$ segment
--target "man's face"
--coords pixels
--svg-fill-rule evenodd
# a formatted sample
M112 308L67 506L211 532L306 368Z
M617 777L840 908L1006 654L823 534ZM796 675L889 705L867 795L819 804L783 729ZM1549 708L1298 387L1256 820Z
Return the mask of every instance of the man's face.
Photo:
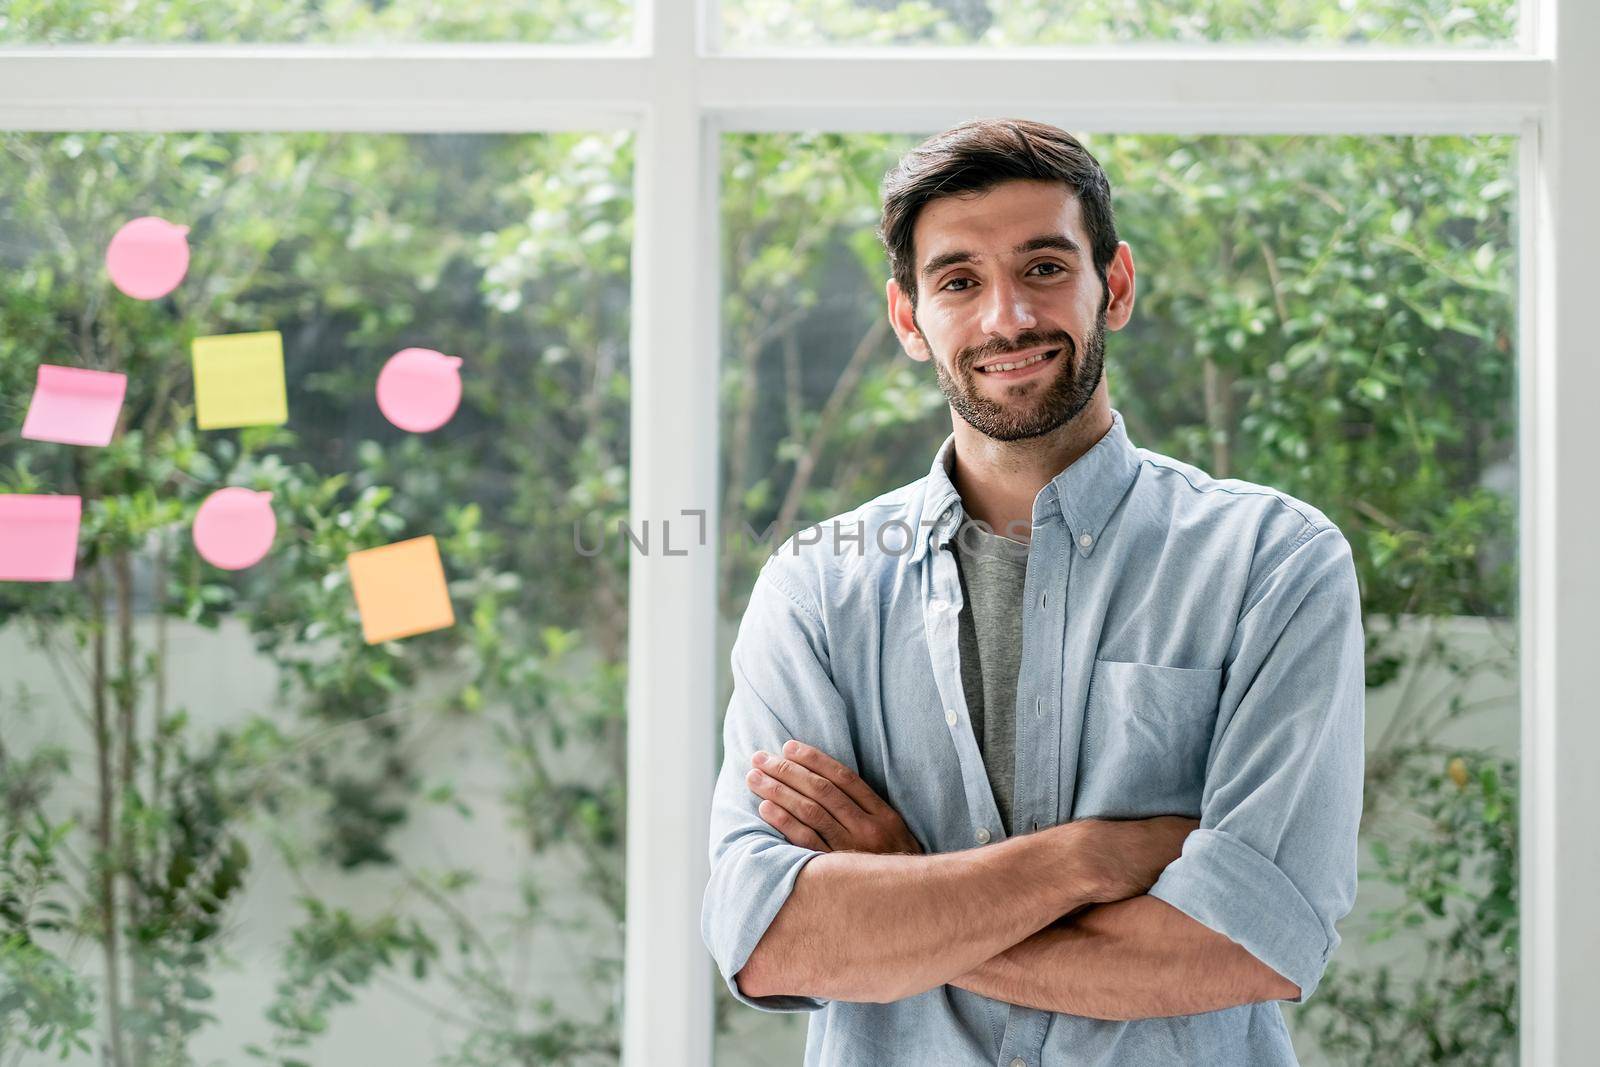
M1088 405L1102 378L1107 309L1115 289L1125 283L1129 302L1132 294L1131 257L1123 244L1111 268L1116 285L1105 287L1097 276L1075 193L1060 183L1013 181L973 194L936 199L923 207L913 231L919 296L914 316L907 305L895 310L895 288L891 282L891 314L912 326L901 336L913 358L933 359L939 386L957 415L994 440L1015 441L1043 435L1072 420ZM1128 315L1119 304L1115 330L1125 323Z

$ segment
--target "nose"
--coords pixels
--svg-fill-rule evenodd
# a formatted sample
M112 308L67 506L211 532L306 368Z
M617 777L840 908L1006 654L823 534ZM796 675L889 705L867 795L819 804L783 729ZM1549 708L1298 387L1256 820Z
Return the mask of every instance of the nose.
M986 334L1009 338L1015 336L1022 331L1036 329L1037 321L1031 307L1031 295L1025 286L1019 285L1013 280L1001 278L991 282L983 299L979 328Z

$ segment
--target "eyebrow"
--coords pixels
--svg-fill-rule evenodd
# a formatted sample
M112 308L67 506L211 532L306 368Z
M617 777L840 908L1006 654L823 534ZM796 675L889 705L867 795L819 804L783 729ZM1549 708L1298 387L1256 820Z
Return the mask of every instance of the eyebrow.
M1040 249L1054 249L1072 255L1081 255L1082 251L1079 245L1064 233L1048 233L1029 238L1013 248L1013 254L1020 255ZM932 277L947 267L960 263L971 262L978 258L974 253L964 250L955 250L938 255L921 268L920 274L925 280Z

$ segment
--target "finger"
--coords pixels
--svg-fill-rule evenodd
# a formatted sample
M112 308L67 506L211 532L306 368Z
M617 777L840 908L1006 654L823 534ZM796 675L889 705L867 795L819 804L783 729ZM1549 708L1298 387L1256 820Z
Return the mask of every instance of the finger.
M768 776L758 769L753 769L747 777L753 791L764 798L775 802L829 843L844 842L848 836L847 832L827 809L817 802L774 777Z
M853 770L815 747L791 739L783 747L784 754L831 781L868 814L877 815L881 814L889 807L876 792Z
M851 797L831 781L791 758L775 758L769 754L764 763L751 758L756 767L822 807L842 829L858 833L870 828L871 822L866 813ZM826 836L826 828L811 824Z
M758 808L758 812L764 820L780 831L791 844L819 851L832 851L825 841L775 802L763 799Z

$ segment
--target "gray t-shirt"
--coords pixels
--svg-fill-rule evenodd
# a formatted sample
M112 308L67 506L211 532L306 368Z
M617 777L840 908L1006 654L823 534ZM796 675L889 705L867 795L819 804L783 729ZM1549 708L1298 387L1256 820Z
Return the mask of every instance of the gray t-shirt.
M963 605L959 618L959 654L961 678L974 733L1006 832L1010 835L1015 784L1015 706L1022 648L1022 609L1029 545L987 530L971 520L963 524L953 542L961 582Z

